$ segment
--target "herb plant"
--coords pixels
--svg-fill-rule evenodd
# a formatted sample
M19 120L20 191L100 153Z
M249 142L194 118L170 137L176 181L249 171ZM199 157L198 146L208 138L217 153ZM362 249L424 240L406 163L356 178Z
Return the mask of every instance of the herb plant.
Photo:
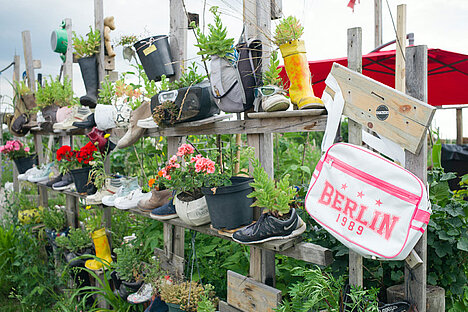
M263 73L263 83L265 86L268 85L274 85L282 88L283 86L283 82L281 78L280 79L279 74L282 70L278 68L279 66L278 52L276 50L272 52L272 53L269 60L269 66L267 70Z
M112 265L115 269L121 279L128 282L137 281L141 280L143 278L142 273L143 269L142 256L138 247L134 246L130 243L123 243L120 248L115 248L114 251L117 256L117 261L113 262Z
M79 228L75 229L73 228L69 230L68 236L61 236L57 237L56 242L59 247L65 248L71 252L76 253L84 250L87 248L91 248L92 245L90 236L87 232L82 230Z
M198 303L203 299L201 298L208 295L212 303L216 305L217 300L214 296L214 292L209 284L204 287L196 281L188 282L189 281L184 282L172 281L171 283L167 283L163 282L161 286L161 299L168 303L178 304L183 311L192 312L197 312Z
M259 160L255 158L253 149L249 149L248 153L250 161L253 167L253 173L254 181L250 184L255 190L246 197L257 199L252 205L263 208L277 217L282 216L290 212L290 204L291 204L296 194L296 191L294 187L290 186L289 181L289 175L287 174L277 182L270 178L264 169L261 165Z
M73 89L71 84L71 80L65 75L63 85L60 80L58 75L54 80L50 75L48 80L44 78L44 87L39 86L37 91L35 95L36 97L36 102L39 108L43 108L50 105L65 106L78 105L78 99L74 97Z
M302 26L297 18L293 16L289 16L286 18L282 19L276 27L274 37L274 42L278 47L289 42L300 39L303 34L304 27Z
M46 207L42 209L41 214L41 218L46 228L54 230L58 232L59 231L66 227L66 221L65 214L62 210L55 208Z
M192 62L191 66L190 64L187 69L183 71L183 73L178 81L177 80L173 82L173 86L172 87L173 89L177 89L185 87L190 87L195 84L200 83L206 78L206 75L202 75L197 73L197 66L195 62Z
M234 39L230 38L226 38L227 36L227 29L223 25L217 6L211 6L210 11L214 16L215 21L215 25L208 24L209 34L205 35L197 25L192 21L189 25L195 29L198 44L194 44L201 50L197 54L202 56L202 60L208 60L215 55L222 58L226 58L233 50Z
M79 36L73 31L73 46L76 54L78 58L80 58L92 56L100 52L100 47L101 39L99 30L93 30L91 26L89 26L90 30L85 36L87 37Z

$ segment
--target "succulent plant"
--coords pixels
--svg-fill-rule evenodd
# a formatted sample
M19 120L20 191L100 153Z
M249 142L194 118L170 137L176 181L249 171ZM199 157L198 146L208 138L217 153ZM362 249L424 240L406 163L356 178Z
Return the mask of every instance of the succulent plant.
M279 46L294 40L300 39L303 34L304 27L302 26L297 18L293 16L289 16L280 21L280 22L276 27L274 37L274 43Z

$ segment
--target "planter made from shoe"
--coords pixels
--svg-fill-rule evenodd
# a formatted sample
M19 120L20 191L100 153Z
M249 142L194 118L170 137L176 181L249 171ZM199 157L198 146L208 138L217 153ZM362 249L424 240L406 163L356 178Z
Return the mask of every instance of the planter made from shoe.
M42 115L45 121L45 122L40 123L40 126L44 131L49 132L53 132L53 124L57 122L56 117L59 106L55 105L49 105L41 109Z
M165 304L167 305L169 309L168 312L183 312L185 311L181 309L179 304L167 303Z
M206 201L206 197L204 196L198 199L190 201L183 201L179 199L180 195L176 195L174 199L174 204L178 217L184 222L189 225L198 226L206 224L210 222L210 218L208 208Z
M86 95L80 97L80 104L84 106L88 106L91 108L95 108L97 104L97 96L99 84L98 71L98 64L96 55L91 56L78 59L78 64L79 64L86 91Z
M115 120L115 114L116 114L114 105L110 105L98 104L97 105L95 109L94 117L96 125L97 128L104 131L110 129L112 129L116 127Z
M87 189L87 185L89 181L89 174L91 167L84 167L82 168L69 170L73 178L74 184L75 182L76 191L79 193L86 193Z
M253 198L249 198L246 196L254 190L249 184L254 181L252 178L240 177L233 177L230 179L233 185L214 188L203 187L201 192L205 195L211 222L213 228L220 229L224 228L229 230L238 228L242 226L250 224L253 220L253 209L251 206L253 202Z
M22 210L18 211L18 220L19 220L21 224L25 225L26 224L35 224L40 222L41 220L41 210L38 208L31 208L33 209Z
M141 62L147 76L151 80L160 81L162 75L169 77L175 75L171 52L167 35L159 35L150 37L140 40L133 45Z
M114 115L114 122L117 128L126 128L129 126L131 114L132 114L132 110L128 103L127 102L126 103L124 98L118 98L115 105L115 110L113 111Z
M32 168L34 164L38 165L38 159L36 154L33 154L33 155L21 158L13 159L19 173L20 174L24 174L28 169Z
M311 75L306 55L305 43L301 40L294 40L284 44L279 47L282 54L287 75L290 81L289 95L292 103L298 106L299 109L314 108L324 108L324 105L321 99L315 96L312 87Z
M98 270L103 268L103 263L110 264L112 261L110 247L107 237L106 232L104 227L100 229L95 231L91 233L91 237L93 241L97 258L101 258L102 262L94 259L85 261L85 267L92 270Z

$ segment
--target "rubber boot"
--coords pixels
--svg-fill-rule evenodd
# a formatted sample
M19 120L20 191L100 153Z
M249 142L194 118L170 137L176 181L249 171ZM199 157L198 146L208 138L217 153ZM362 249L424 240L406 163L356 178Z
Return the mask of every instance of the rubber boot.
M298 109L317 108L324 108L324 105L321 99L315 96L312 87L311 75L308 64L304 42L301 40L294 40L289 43L281 45L280 48L284 61L285 68L290 82L289 94L292 104L297 105Z
M106 233L104 228L103 228L96 231L91 234L95 248L96 253L96 257L100 258L105 263L110 264L112 261L110 248ZM85 267L92 270L98 270L103 268L103 264L97 260L93 259L94 260L86 260Z
M86 95L82 96L80 100L81 105L85 106L89 106L91 108L95 108L97 104L97 99L98 87L99 83L98 74L97 59L95 55L94 56L82 58L78 59L78 61L82 75L86 91Z

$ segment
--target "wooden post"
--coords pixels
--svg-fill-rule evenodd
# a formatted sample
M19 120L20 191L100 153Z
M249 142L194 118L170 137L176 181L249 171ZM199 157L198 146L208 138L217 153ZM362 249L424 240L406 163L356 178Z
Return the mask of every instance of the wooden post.
M382 43L382 31L383 27L382 22L382 0L374 0L374 15L375 33L374 37L375 41L375 45L374 43L375 48L379 47Z
M26 71L28 82L28 86L33 93L36 90L34 69L32 53L31 36L29 31L23 31L22 34L23 47L26 70Z
M99 86L100 88L100 84L103 80L105 76L104 65L104 58L105 54L104 45L104 21L103 4L103 0L94 0L94 9L95 25L95 29L100 31L101 38L100 51L97 57L98 68Z
M463 109L461 108L456 108L456 127L457 129L456 144L461 145L463 144Z
M64 77L68 77L71 83L71 84L73 88L73 55L72 34L72 21L70 18L66 18L65 21L65 28L67 32L67 39L68 41L65 61L64 64Z
M405 296L409 302L415 304L419 312L426 312L427 264L427 232L425 232L413 250L422 258L423 263L412 270L405 264ZM406 89L408 94L424 102L427 102L427 46L415 46L406 48ZM421 179L425 185L427 181L427 139L424 139L420 152L416 155L405 150L405 167Z
M348 29L348 68L349 68L360 73L362 72L362 29L358 27L354 28ZM349 281L351 285L363 286L363 257L351 250L349 250ZM348 118L348 131L349 143L357 145L362 145L362 126L358 123Z
M182 72L182 68L184 67L184 63L187 57L187 36L188 22L187 17L184 12L183 0L170 0L170 40L171 52L174 64L175 70L175 76L170 80L178 80Z
M397 27L396 50L395 78L395 89L405 93L405 59L404 52L406 48L406 4L402 4L397 6Z
M14 64L13 81L19 81L20 79L20 56L15 54L14 59ZM12 163L13 171L13 186L14 192L19 192L19 182L18 177L19 173L17 169L15 164ZM16 91L14 90L13 90L15 95Z

